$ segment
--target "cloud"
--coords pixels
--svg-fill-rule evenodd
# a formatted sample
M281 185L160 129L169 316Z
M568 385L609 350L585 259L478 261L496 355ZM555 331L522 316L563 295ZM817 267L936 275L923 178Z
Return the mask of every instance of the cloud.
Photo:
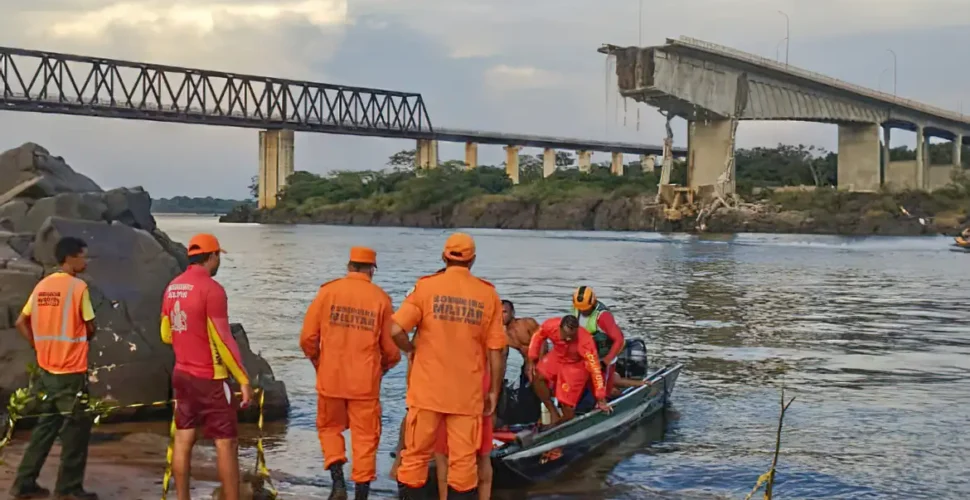
M960 83L970 80L970 66L960 63L953 49L970 45L970 3L965 0L699 0L643 1L643 21L638 21L639 0L592 2L585 0L383 0L9 0L0 2L0 28L6 45L226 71L418 92L422 94L434 126L659 144L664 134L664 119L651 107L615 99L615 90L606 86L606 59L595 51L602 43L660 45L666 37L689 35L774 58L785 33L785 11L791 20L791 63L872 88L891 89L892 48L898 56L898 94L958 111L961 105L970 113L970 90ZM31 140L42 144L106 186L143 185L155 195L243 196L257 163L257 136L254 130L19 113L0 112L0 150ZM337 169L380 168L392 152L415 147L411 141L305 133L297 135L296 168L318 172ZM785 123L744 123L738 131L739 146L802 143L837 149L835 125ZM504 162L501 147L480 147L481 164ZM462 144L441 144L441 159L463 158ZM686 123L674 121L675 145L686 145ZM893 134L893 145L912 141L906 134Z
M304 0L288 2L242 3L238 2L214 3L179 3L156 5L147 5L143 2L122 2L109 5L66 18L60 16L45 30L52 35L64 38L92 38L101 36L114 25L150 31L159 34L172 29L180 30L187 28L203 34L215 31L217 24L256 23L272 23L288 18L300 18L315 26L330 26L347 23L347 0Z
M485 74L486 84L493 89L504 90L540 89L560 85L563 81L561 75L553 72L530 66L511 66L503 64L499 64L488 69Z

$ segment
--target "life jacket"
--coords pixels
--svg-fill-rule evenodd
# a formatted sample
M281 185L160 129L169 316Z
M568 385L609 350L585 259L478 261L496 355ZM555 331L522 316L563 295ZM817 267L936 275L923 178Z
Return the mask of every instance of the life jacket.
M82 306L87 284L82 280L64 273L58 272L43 279L36 287L31 297L30 321L39 367L51 373L58 374L86 373L88 366L88 351L89 347L85 322L82 316Z
M585 323L580 325L592 334L594 341L596 345L598 354L601 359L609 353L613 345L613 340L604 332L598 327L598 317L604 312L609 311L609 308L601 301L597 300L593 310L590 314ZM579 318L581 314L577 309L573 309L573 315Z

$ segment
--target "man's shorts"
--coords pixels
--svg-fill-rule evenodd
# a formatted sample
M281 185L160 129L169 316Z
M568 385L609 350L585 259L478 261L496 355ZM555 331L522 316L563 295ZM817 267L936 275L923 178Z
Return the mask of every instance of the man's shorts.
M226 380L207 379L193 376L176 369L171 380L176 401L175 420L177 430L187 430L201 428L204 437L210 439L233 439L238 436L237 423L237 402Z
M582 361L568 363L562 362L558 355L550 353L544 356L537 365L537 370L540 376L547 380L555 388L554 396L560 404L575 408L582 395L584 388L589 380L589 373Z
M481 441L479 451L479 456L489 456L493 447L493 438L494 424L493 415L488 416L483 416L482 424ZM437 430L437 436L435 446L435 453L444 455L448 455L447 435L447 431L444 419L443 418Z

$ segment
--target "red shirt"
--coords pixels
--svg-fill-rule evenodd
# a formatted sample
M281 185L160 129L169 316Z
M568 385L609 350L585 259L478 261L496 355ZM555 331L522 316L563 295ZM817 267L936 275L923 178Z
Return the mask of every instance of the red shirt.
M233 337L229 326L227 297L224 288L212 278L204 267L192 264L184 273L174 279L166 289L163 300L161 323L161 335L163 342L172 345L175 355L175 369L200 378L213 379L225 379L231 373L239 384L250 384L238 346Z
M562 364L583 363L590 374L593 385L594 394L597 399L604 399L606 395L605 381L600 368L600 361L595 342L591 334L584 327L579 327L576 335L573 341L567 342L561 338L560 333L561 318L554 318L544 321L538 332L533 335L529 348L529 359L534 362L538 361L541 345L547 338L553 342L553 348L546 356L557 356Z

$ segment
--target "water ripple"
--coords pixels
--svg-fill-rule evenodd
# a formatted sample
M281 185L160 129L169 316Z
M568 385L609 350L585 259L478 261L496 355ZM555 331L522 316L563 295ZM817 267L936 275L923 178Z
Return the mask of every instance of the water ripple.
M569 311L571 289L581 282L591 285L612 308L626 333L646 336L652 364L678 359L687 365L675 391L673 409L583 465L583 472L531 490L529 498L713 499L742 497L770 464L781 386L797 398L787 417L776 493L782 498L894 499L899 498L963 498L968 490L970 402L970 325L962 279L966 256L949 252L943 238L850 238L792 235L689 236L642 233L472 230L481 254L475 270L516 304L519 315L543 319ZM286 471L287 489L302 494L326 485L315 427L314 372L297 347L302 316L319 285L344 273L349 246L372 245L380 254L376 280L398 304L417 277L440 268L440 247L448 230L303 226L218 225L213 218L165 217L158 222L175 239L185 241L198 230L216 233L230 251L219 277L229 292L231 319L245 323L255 350L262 351L289 388L294 408L289 422L276 428L269 444L270 466ZM394 491L386 475L404 407L404 365L390 371L383 387L384 426L377 491ZM526 492L504 492L496 498L523 498Z

